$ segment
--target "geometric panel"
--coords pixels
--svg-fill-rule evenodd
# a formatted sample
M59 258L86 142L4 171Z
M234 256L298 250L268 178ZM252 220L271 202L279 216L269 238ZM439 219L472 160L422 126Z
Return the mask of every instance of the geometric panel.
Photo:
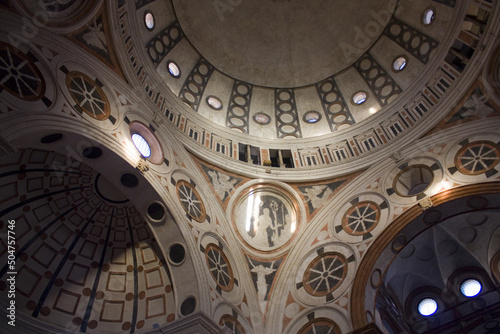
M205 251L206 262L213 279L214 279L219 287L223 290L227 292L232 291L234 284L234 278L232 269L228 259L222 250L216 245L212 243L206 246Z
M29 232L33 230L28 220L25 215L22 215L15 219L16 224L16 228L15 233L16 231L17 240L21 239L21 238Z
M157 257L155 252L151 245L147 245L149 246L145 246L141 247L141 255L142 253L143 264L146 264L151 263L157 261Z
M333 76L332 76L316 84L316 88L329 124L332 131L337 131L340 127L344 128L355 123L348 107L341 92L336 83Z
M156 67L163 59L176 45L180 40L184 37L183 32L178 22L176 21L165 29L157 34L146 46L148 54L149 55L154 66Z
M341 285L347 273L347 260L341 253L329 252L322 254L312 261L304 273L303 280L303 286L308 293L315 296L325 296L331 293Z
M117 247L113 247L112 252L111 259L111 263L114 264L126 264L126 248Z
M8 44L2 42L0 45L0 71L2 78L0 85L0 90L5 90L16 97L25 100L32 101L40 99L45 93L45 83L42 75L36 66L30 58L19 50Z
M226 126L233 128L237 128L241 130L245 133L248 133L248 129L249 111L251 98L252 94L252 90L253 86L244 82L239 81L235 81L233 86L228 108L227 113Z
M61 289L54 303L53 308L54 309L74 316L76 312L81 295L68 291L64 289Z
M426 64L429 60L431 52L437 47L439 43L433 39L412 28L393 17L386 27L384 34L409 52L423 63Z
M24 265L18 272L16 283L16 291L29 298L30 298L32 293L36 290L38 284L41 278L41 276L31 269Z
M123 231L116 230L114 233L114 241L117 242L125 242L127 240L126 237L126 233L127 232Z
M82 265L77 263L73 263L72 267L70 269L66 278L67 281L78 285L85 286L86 281L88 273L90 269L90 267Z
M389 207L387 201L381 196L371 193L363 193L346 202L338 211L338 215L333 220L334 224L330 225L330 231L338 237L344 242L355 243L367 240L379 234L383 229L389 218Z
M165 295L156 295L158 296L149 297L147 298L146 311L146 317L147 319L160 316L164 316L166 313L165 299Z
M214 70L213 66L203 58L201 58L191 72L187 78L179 94L179 98L183 101L190 105L193 110L198 111L199 105L205 89L207 85L211 75Z
M91 260L94 259L95 252L97 247L97 244L91 241L87 240L85 240L80 249L79 254L80 255Z
M27 190L28 192L32 192L43 189L43 179L42 177L38 177L36 178L31 178L27 180Z
M106 287L108 291L121 292L125 292L126 290L126 280L127 273L125 272L110 272L108 278Z
M500 161L500 147L496 144L490 141L475 141L465 146L460 150L457 153L455 157L455 165L462 174L469 175L477 175L485 173L493 169Z
M84 222L83 216L82 218L78 213L74 213L76 214L72 214L68 219L69 222L76 227L77 227Z
M337 300L349 285L344 282L348 282L350 277L354 277L356 259L353 250L345 244L336 243L332 243L320 247L311 252L302 260L295 277L295 292L297 297L301 300L308 303L316 303L321 302L326 303L335 300Z
M163 281L161 273L159 268L155 268L147 270L143 273L145 273L146 289L151 289L163 286Z
M81 115L84 111L89 116L94 119L102 121L108 119L111 113L111 110L109 102L105 94L97 82L81 72L69 72L66 77L66 82L67 88L75 103L73 106Z
M380 215L381 211L380 207L375 203L371 201L364 201L354 205L344 214L344 218L342 222L343 229L349 234L354 235L362 235L368 233L374 229L377 225L380 219Z
M99 237L100 236L102 235L102 231L103 231L102 227L101 227L94 225L91 229L89 234L95 236Z
M206 212L204 204L199 194L192 184L184 180L179 180L176 184L177 194L178 198L189 217L201 223L205 221L206 217Z
M124 306L125 302L123 301L115 301L105 300L103 304L100 316L100 321L109 322L123 322Z

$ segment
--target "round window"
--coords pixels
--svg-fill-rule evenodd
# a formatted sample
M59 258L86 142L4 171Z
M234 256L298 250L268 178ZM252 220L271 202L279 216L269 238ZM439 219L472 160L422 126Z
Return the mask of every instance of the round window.
M167 63L167 67L169 72L172 76L176 78L180 77L180 69L176 63L172 61L170 61Z
M316 111L310 111L306 113L303 118L305 122L313 124L313 123L317 123L321 118L321 115Z
M270 116L264 113L258 113L254 115L253 118L256 123L261 125L265 125L269 124L271 120Z
M144 18L145 24L148 30L152 30L154 28L155 24L155 22L153 14L149 11L148 10L145 14Z
M132 134L132 140L135 146L141 155L145 158L149 158L151 155L151 149L148 143L140 134L136 133Z
M461 284L460 289L461 292L464 296L469 298L477 296L481 291L482 290L482 286L480 282L478 280L474 279L467 279Z
M221 100L218 98L214 96L209 96L206 101L210 108L214 109L215 110L221 110L223 106Z
M367 99L367 94L364 92L356 92L358 93L354 94L353 99L354 104L359 105L363 104Z
M438 306L437 301L431 298L426 298L422 300L421 300L418 305L418 310L420 314L424 316L428 316L433 315L437 310Z
M407 64L407 60L405 57L401 56L401 57L396 58L393 64L393 69L396 71L401 71L405 68Z
M424 11L422 20L425 25L430 25L433 21L435 17L435 13L433 9L428 9Z

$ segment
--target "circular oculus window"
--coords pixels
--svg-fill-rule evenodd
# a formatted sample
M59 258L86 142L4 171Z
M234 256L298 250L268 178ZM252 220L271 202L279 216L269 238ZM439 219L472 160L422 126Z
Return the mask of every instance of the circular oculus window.
M153 15L152 12L148 11L146 11L144 17L144 21L147 29L149 30L153 30L155 26L155 20Z
M223 108L222 101L218 98L214 96L210 96L208 97L207 97L206 101L210 108L214 109L215 110L220 110Z
M348 267L347 259L342 254L334 252L328 252L317 257L310 263L303 276L303 284L304 288L310 295L317 296L325 296L331 293L341 285L347 274L347 265Z
M206 210L203 202L199 194L189 181L181 180L176 183L177 195L179 200L185 211L191 218L200 223L204 222L206 218Z
M321 118L321 114L318 112L313 110L306 113L303 118L305 122L312 124L317 123Z
M9 44L0 42L0 71L2 79L0 83L0 87L4 89L14 96L21 99L29 101L34 101L42 98L45 93L45 82L42 74L30 58L22 52Z
M213 244L208 244L205 250L205 256L207 265L211 275L214 280L221 289L227 292L229 292L233 289L234 285L234 280L233 271L228 259L224 253L217 245Z
M402 69L406 68L407 63L407 59L405 57L401 56L397 58L396 58L393 63L393 69L398 72L404 70Z
M364 92L358 92L354 94L352 100L354 104L359 105L363 104L367 99L367 94Z
M180 76L180 69L178 65L174 62L173 61L169 61L167 64L167 68L171 76L172 76L175 78L179 78Z
M76 106L85 112L88 116L101 121L108 119L111 113L110 105L105 94L99 85L92 79L83 73L74 71L67 74L66 79L66 84L70 94L76 103Z
M253 120L258 124L261 125L265 125L269 124L271 120L270 116L264 113L258 113L253 116Z
M495 168L500 161L500 147L495 143L488 141L477 141L468 144L458 151L455 158L455 163L458 169L462 174L469 175L477 175L485 173Z
M374 202L370 201L364 201L356 204L350 207L346 212L342 220L342 226L345 232L351 235L357 236L364 235L372 231L377 225L380 219L381 214L381 210L378 204Z
M393 187L397 194L401 196L408 197L416 196L426 191L432 183L434 179L434 174L430 167L426 165L419 165L410 166L404 169L395 177Z
M433 9L429 9L425 10L422 17L422 21L425 25L429 25L434 21L435 17L435 13Z

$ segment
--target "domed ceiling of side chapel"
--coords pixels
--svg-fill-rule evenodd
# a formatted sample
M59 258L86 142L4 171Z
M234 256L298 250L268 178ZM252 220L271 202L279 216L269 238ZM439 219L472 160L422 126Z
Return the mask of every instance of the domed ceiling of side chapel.
M16 220L19 325L47 332L151 332L188 333L194 325L203 333L218 333L222 325L234 333L347 333L375 320L383 327L377 310L379 287L366 282L379 272L385 257L370 254L394 249L399 260L390 273L403 266L399 250L412 248L388 246L387 232L396 237L406 213L419 215L437 200L439 205L458 198L473 210L483 210L462 197L498 192L500 153L498 77L500 47L494 45L500 14L497 1L401 0L348 1L248 0L156 0L72 1L0 1L0 16L7 23L0 34L0 69L5 77L0 83L0 158L1 232L8 230L8 220ZM498 246L483 235L488 251L480 263L498 277ZM31 37L13 39L34 16L46 20ZM7 267L2 265L0 292L7 292ZM492 213L485 227L498 238ZM408 283L399 299L412 296ZM2 239L0 253L4 260L8 250ZM395 285L392 275L378 279ZM435 326L418 317L419 324ZM491 274L487 284L497 284Z

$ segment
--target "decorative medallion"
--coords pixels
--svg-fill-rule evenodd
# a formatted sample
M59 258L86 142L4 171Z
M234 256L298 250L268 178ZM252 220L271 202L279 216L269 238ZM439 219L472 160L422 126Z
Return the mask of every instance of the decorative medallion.
M347 271L347 259L342 254L334 252L327 252L329 253L324 253L314 259L309 265L303 275L303 285L305 290L311 295L320 297L328 295L338 288L345 278Z
M455 164L459 172L466 175L477 175L485 173L493 169L500 161L500 147L496 144L490 141L476 141L468 144L458 151L455 157Z
M209 270L212 277L220 288L225 291L228 292L232 290L234 286L234 277L232 269L230 264L225 254L217 245L211 243L206 246L205 251L205 256L207 265Z
M37 100L43 97L45 93L45 82L42 75L31 58L19 50L8 44L0 42L0 87L16 97L24 100L31 101Z
M345 232L351 235L357 236L366 234L372 231L377 225L380 219L381 214L381 210L377 203L370 201L365 201L356 204L350 207L344 215L342 222L342 226Z
M316 305L320 303L327 303L337 299L343 294L348 287L356 271L356 259L353 250L346 244L334 242L324 245L308 253L306 257L302 259L294 277L295 285L294 294L300 301L309 305Z
M233 212L233 221L240 237L251 247L260 251L275 251L288 243L293 237L298 227L298 217L296 205L290 196L285 191L275 187L269 186L263 186L252 189L241 197L237 203Z
M344 242L357 243L370 239L377 235L382 231L389 219L389 208L388 203L385 198L375 193L362 193L349 201L345 202L343 206L339 209L338 214L333 220L330 231Z
M301 334L340 334L341 332L339 327L336 323L331 320L327 318L318 318L309 322L300 329L298 333Z
M224 326L230 329L230 332L234 334L245 334L246 332L243 327L240 323L235 317L231 315L226 314L221 317L219 324L220 326Z
M110 105L105 94L98 83L86 75L80 72L74 71L68 73L66 77L66 84L69 91L76 104L74 107L80 112L84 112L89 116L97 120L105 120L109 118L111 111Z
M193 186L192 184L185 180L181 180L176 183L177 195L184 209L189 216L196 221L200 223L204 221L206 217L206 212L204 204L199 194Z

